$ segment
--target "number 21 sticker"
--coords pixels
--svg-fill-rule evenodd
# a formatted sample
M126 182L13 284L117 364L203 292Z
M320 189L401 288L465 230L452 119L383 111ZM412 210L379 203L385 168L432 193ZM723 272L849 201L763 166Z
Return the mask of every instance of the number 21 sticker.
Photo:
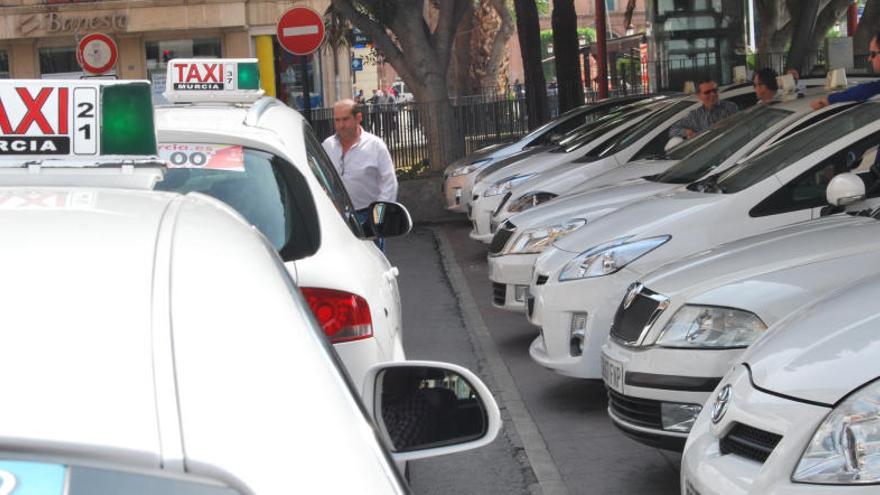
M74 88L74 100L73 152L77 155L92 155L97 154L98 146L98 120L96 111L98 94L96 88Z

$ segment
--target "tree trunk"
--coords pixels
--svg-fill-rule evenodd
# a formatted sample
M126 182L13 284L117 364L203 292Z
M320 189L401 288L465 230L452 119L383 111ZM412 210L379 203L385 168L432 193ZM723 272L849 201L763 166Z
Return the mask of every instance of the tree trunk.
M492 36L493 41L490 47L488 60L487 69L482 82L484 86L488 86L497 85L501 68L507 58L507 46L514 30L513 19L508 4L508 0L488 0L498 19L499 23L495 32ZM506 77L501 78L506 80Z
M868 53L869 49L869 44L871 40L880 28L880 0L868 0L861 18L858 25L853 42L854 53L863 55Z
M823 43L826 38L828 30L839 20L843 17L848 7L851 3L851 0L830 0L823 10L816 16L816 25L814 35L811 41L811 50L816 51L821 49Z
M810 72L809 57L816 31L817 22L817 15L819 11L820 0L797 0L796 6L790 5L789 11L793 18L793 34L788 55L787 68L793 68L802 74L806 74Z
M440 171L455 160L465 154L464 141L454 107L448 96L448 89L445 78L431 77L423 88L412 87L417 101L426 103L420 113L422 128L426 133L431 171Z
M573 0L554 0L551 22L552 21L555 62L560 113L584 104L584 94L580 76L580 65L578 53L577 18Z
M473 29L476 14L472 4L468 3L468 10L464 15L458 29L453 47L453 51L456 55L452 61L452 76L454 83L455 94L459 96L464 96L473 94L476 88L471 77L471 72L472 60L470 47L474 33Z
M540 29L537 6L535 0L514 0L516 14L517 32L523 60L528 121L528 129L533 129L544 123L548 116L545 80L541 60Z

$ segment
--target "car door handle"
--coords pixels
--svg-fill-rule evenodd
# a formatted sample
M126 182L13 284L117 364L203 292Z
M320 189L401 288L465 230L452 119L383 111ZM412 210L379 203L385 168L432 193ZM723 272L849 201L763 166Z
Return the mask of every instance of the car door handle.
M385 272L384 273L384 277L388 282L392 282L393 281L398 277L399 273L399 271L397 267L391 267L390 269Z

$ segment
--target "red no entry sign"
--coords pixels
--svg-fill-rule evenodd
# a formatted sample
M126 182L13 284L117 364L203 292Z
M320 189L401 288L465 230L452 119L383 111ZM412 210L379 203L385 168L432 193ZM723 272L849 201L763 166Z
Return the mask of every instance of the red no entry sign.
M77 48L76 57L79 64L85 71L94 74L104 74L110 70L115 66L118 56L118 51L116 43L108 36L101 33L91 33L83 37L80 41Z
M290 53L297 55L309 55L319 48L324 39L325 32L323 18L313 9L305 7L295 7L285 12L277 24L277 37L281 46Z

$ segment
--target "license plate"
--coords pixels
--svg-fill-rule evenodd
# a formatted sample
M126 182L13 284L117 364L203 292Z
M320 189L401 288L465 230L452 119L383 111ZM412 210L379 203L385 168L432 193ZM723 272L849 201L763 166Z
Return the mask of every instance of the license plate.
M602 372L603 380L607 387L619 393L622 393L623 377L623 368L622 364L607 357L603 353L602 358Z

